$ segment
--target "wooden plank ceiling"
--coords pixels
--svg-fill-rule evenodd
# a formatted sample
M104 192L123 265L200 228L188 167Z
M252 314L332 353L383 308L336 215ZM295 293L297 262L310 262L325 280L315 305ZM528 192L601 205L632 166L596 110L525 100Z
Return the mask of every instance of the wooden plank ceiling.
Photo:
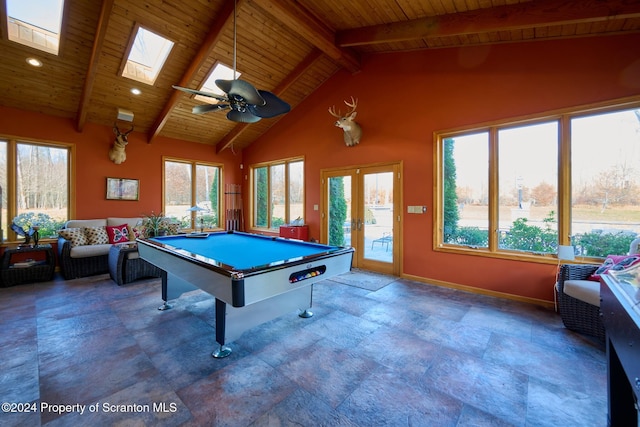
M7 40L6 2L1 1L0 70L1 105L73 119L79 133L88 122L113 126L119 107L133 111L135 130L146 133L148 142L163 136L213 145L216 151L245 148L252 143L282 116L247 125L228 121L223 111L194 116L190 109L201 102L170 87L176 85L199 89L217 61L233 67L234 0L66 0L61 35L60 54L56 57ZM358 73L362 56L384 52L615 34L640 31L640 2L635 0L275 0L236 0L237 38L237 68L242 78L260 89L271 91L295 107L340 68ZM175 42L165 66L152 87L120 76L135 25L140 25ZM25 62L26 57L37 57L44 62L43 68L33 68ZM132 86L143 90L139 97L130 93Z

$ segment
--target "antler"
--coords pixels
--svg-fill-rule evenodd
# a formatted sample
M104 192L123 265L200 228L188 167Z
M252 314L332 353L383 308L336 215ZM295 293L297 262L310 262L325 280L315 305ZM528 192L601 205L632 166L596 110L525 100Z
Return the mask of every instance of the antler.
M337 118L341 118L340 109L337 114L335 111L335 106L333 106L328 110L331 115Z
M117 125L117 123L114 123L114 127L113 130L116 135L119 135L126 136L134 130L134 128L133 124L131 125L131 129L124 133L121 132Z
M345 100L344 102L348 107L352 107L350 111L346 113L346 117L347 116L354 112L356 109L358 101L358 99L355 99L355 101L353 95L351 98L351 103L350 103Z
M339 110L336 114L335 110L335 106L333 106L328 110L330 114L337 118L340 118L348 116L354 112L357 106L358 100L359 99L354 99L353 95L351 98L351 102L349 102L345 100L344 102L347 106L351 108L351 110L347 112L344 116L341 114L341 110Z

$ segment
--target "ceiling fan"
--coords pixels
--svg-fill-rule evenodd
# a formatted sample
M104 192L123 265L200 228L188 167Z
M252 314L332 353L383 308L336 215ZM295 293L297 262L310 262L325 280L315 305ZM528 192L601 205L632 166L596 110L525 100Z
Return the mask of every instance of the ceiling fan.
M230 121L245 123L254 123L264 118L270 118L290 111L290 105L271 92L257 89L246 81L238 79L230 80L216 79L215 83L226 95L222 95L173 85L172 88L192 94L204 96L216 99L221 102L214 104L195 105L191 112L195 114L202 114L213 111L230 110L226 116ZM236 4L234 0L233 74L236 78L236 42L237 38L236 23L237 16Z

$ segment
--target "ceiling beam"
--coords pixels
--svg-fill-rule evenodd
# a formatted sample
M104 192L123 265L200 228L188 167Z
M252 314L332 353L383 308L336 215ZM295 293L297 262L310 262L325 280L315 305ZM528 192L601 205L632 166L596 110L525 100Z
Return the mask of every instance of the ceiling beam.
M0 1L0 37L3 39L8 39L8 25L7 20L6 1Z
M640 3L636 0L537 0L528 2L429 17L401 22L363 27L355 29L341 31L336 34L336 44L341 47L346 47L406 41L411 40L502 31L520 30L543 26L575 24L604 21L608 20L640 17Z
M287 76L272 92L279 97L304 74L312 67L315 62L323 56L323 54L319 49L314 49L311 53L304 58L302 62L298 64L294 70L290 73ZM247 123L239 123L223 138L216 144L216 153L220 153L225 149L231 147L237 138L247 129L248 125Z
M248 0L253 4L260 8L311 44L316 47L343 67L353 73L359 72L361 67L360 59L357 54L349 49L345 49L336 45L335 40L335 33L314 16L296 2L291 0Z
M82 132L87 119L88 108L95 81L98 68L98 64L100 57L100 52L102 51L106 33L114 2L114 0L103 0L92 49L78 109L76 126L77 132Z
M221 9L203 43L177 85L183 87L187 87L207 60L211 54L223 33L224 28L233 18L236 5L234 0L226 0ZM148 133L148 142L151 143L158 136L165 125L170 114L177 105L180 99L185 93L172 89L171 96L154 122ZM239 0L237 8L239 8L243 0Z

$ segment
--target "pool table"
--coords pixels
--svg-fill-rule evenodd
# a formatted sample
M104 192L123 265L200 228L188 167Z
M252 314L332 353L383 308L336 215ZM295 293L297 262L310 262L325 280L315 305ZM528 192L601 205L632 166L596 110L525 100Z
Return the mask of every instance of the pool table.
M301 317L311 317L313 283L350 271L354 249L233 231L224 232L201 233L137 239L140 257L164 270L162 296L164 304L160 309L170 308L168 301L178 298L184 292L200 289L215 297L215 320L216 340L220 347L212 355L217 358L226 357L232 350L225 344L235 340L248 329L297 309Z

